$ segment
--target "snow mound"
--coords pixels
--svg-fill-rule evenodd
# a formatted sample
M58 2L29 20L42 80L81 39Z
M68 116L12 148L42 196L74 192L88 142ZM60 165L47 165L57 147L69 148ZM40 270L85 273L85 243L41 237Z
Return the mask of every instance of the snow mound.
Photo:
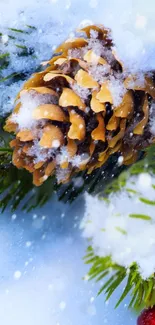
M155 176L152 176L146 173L143 173L136 177L131 177L122 191L115 194L111 194L107 200L103 198L93 197L87 194L86 197L86 208L84 218L81 224L81 227L83 231L83 236L88 239L91 239L93 248L98 256L106 256L111 255L113 261L127 268L134 262L138 264L141 275L144 279L147 278L153 274L155 270L155 239L154 235L155 231L155 216L154 212L155 200Z

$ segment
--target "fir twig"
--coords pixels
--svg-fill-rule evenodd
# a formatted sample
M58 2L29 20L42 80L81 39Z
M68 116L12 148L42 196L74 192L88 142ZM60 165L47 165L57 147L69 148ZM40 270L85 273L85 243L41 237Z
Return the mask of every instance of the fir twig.
M105 279L105 283L101 287L98 293L99 296L103 291L105 294L105 300L108 300L117 288L125 279L126 285L123 291L121 296L116 304L115 308L117 308L120 304L126 297L129 293L131 297L129 304L129 308L139 308L142 304L148 307L154 304L152 297L153 288L155 284L155 278L154 274L146 280L142 279L137 264L135 263L132 264L129 269L127 269L113 262L110 256L102 257L96 256L91 246L89 246L86 255L84 259L86 264L90 264L92 265L88 273L89 280L96 279L96 282L100 281Z

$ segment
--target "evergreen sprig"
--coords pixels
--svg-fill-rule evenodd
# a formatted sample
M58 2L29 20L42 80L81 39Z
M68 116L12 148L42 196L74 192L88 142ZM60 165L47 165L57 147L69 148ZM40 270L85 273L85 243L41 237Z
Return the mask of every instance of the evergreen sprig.
M90 264L92 265L88 273L88 279L91 280L95 278L96 282L105 281L99 290L98 295L100 295L103 291L105 294L105 300L107 301L123 281L125 282L125 286L121 295L119 299L116 304L115 308L117 308L120 304L126 297L129 293L131 298L130 299L129 308L133 308L137 309L141 307L146 307L153 306L155 302L154 291L155 279L155 275L153 274L146 280L143 279L140 274L136 263L133 263L130 267L126 269L126 268L113 262L110 256L102 257L96 256L96 255L91 246L89 246L87 250L86 256L84 258L86 264Z
M13 46L14 49L17 57L22 57L26 56L27 57L29 56L36 57L35 50L34 48L28 47L26 41L25 36L30 35L35 28L35 27L27 25L22 29L8 28L7 32L8 36L8 41L9 45ZM28 75L29 75L33 72L31 71L25 71L23 74L23 70L19 72L15 71L8 73L8 69L10 62L10 54L7 50L7 44L6 47L6 53L5 51L0 49L0 85L5 82L8 86L9 85L18 81L21 81L26 79ZM0 33L0 41L1 43L1 38L4 36L3 33Z

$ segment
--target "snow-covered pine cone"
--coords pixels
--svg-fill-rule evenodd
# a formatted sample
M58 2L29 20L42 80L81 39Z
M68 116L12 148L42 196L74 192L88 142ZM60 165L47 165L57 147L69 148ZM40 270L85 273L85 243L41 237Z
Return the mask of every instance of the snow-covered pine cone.
M149 129L150 109L152 101L155 97L155 91L151 75L133 75L127 72L123 64L119 61L110 36L110 31L102 26L89 26L79 31L81 37L68 40L56 49L54 57L49 61L44 63L49 65L44 71L34 74L32 78L26 82L16 99L16 107L6 122L5 131L14 132L17 137L9 144L14 148L13 155L13 164L18 168L24 168L33 174L33 181L35 185L41 185L51 174L56 174L58 183L67 183L73 174L85 169L89 174L95 169L100 167L107 161L108 157L117 152L122 157L124 165L133 163L137 158L137 152L152 142L153 138Z

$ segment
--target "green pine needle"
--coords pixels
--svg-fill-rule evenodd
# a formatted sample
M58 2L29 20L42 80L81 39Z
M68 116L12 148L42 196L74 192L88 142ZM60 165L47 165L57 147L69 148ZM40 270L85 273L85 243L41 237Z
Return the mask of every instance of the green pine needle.
M129 304L129 308L138 308L142 306L142 305L147 307L151 306L155 303L153 296L153 290L155 283L155 278L153 274L148 280L143 280L139 272L137 264L135 263L132 264L129 269L127 269L113 262L110 256L102 257L96 256L91 246L88 246L87 253L84 259L87 264L91 264L91 267L88 273L89 280L95 279L97 283L98 282L104 279L105 283L101 287L98 293L99 296L103 291L105 294L105 300L108 300L114 292L120 285L124 281L126 281L126 285L123 291L121 296L117 302L115 307L116 309L129 294L131 298ZM112 275L109 277L110 273Z
M140 214L129 214L129 217L132 218L140 219L144 220L148 220L148 221L153 219L150 217L151 216Z
M153 205L154 206L155 205L155 201L153 201L142 197L138 199L140 200L140 201L144 203L149 205Z

